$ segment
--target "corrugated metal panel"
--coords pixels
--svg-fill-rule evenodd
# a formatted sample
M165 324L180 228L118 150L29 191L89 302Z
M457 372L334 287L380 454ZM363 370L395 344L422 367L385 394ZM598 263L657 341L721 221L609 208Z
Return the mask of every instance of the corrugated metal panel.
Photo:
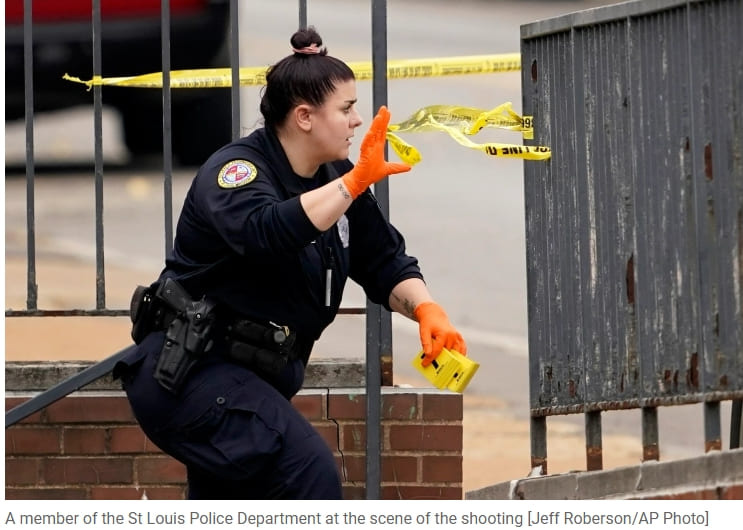
M552 146L553 157L547 164L525 164L531 401L532 416L725 399L743 396L743 339L740 294L743 258L743 58L743 1L696 2L660 1L625 3L522 26L523 114L534 116L535 144Z

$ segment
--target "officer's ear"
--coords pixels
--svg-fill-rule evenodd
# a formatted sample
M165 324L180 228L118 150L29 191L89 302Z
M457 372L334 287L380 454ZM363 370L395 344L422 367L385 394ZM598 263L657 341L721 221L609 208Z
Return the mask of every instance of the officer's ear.
M312 107L307 104L300 104L295 107L292 113L295 122L299 129L305 132L310 132L312 128L312 123L311 119L312 111Z

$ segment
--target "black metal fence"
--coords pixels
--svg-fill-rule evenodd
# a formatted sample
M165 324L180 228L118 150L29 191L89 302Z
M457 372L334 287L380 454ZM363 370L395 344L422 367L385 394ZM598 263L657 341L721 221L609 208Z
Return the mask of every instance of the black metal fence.
M743 107L743 0L698 1L654 0L618 4L521 26L523 114L534 116L535 144L550 145L554 154L548 164L525 164L525 181L532 436L532 466L547 466L546 416L585 412L587 469L602 468L601 411L642 408L643 459L659 458L657 406L704 403L706 450L721 449L720 401L734 399L730 446L736 447L740 437L740 403L743 393Z
M103 110L102 85L93 83L96 268L96 308L72 308L60 310L46 310L38 307L38 287L36 279L35 184L34 129L34 39L33 0L23 0L23 64L25 91L27 238L27 300L25 309L6 310L5 317L126 316L129 308L109 308L106 302L105 258L104 253L102 116ZM366 375L367 431L366 494L369 499L379 499L381 476L381 385L392 385L392 338L391 315L381 306L368 302L366 307L342 307L341 314L366 314ZM169 0L162 0L160 21L163 83L162 98L162 140L165 254L172 250L173 236L172 174L173 168L171 71L170 6ZM108 374L118 359L128 352L126 348L6 413L6 428L91 382ZM372 34L373 109L387 104L387 0L370 0ZM240 97L238 0L226 0L229 4L229 57L231 73L231 102L232 138L240 135ZM91 0L92 79L102 78L102 31L101 0ZM375 195L385 215L389 217L389 199L388 182L382 181L374 186ZM307 0L298 0L298 28L307 26Z

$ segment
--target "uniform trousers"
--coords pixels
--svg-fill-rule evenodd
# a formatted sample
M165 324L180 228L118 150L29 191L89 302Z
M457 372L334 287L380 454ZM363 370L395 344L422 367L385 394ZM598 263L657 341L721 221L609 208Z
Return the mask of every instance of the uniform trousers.
M122 382L135 415L145 433L162 450L186 465L188 478L188 498L193 499L342 499L341 483L332 453L320 435L292 405L289 398L248 368L219 358L198 365L177 396L159 386L153 375L165 333L157 332L149 335L138 347L146 350L142 361L131 367L122 375ZM287 367L289 372L304 369L300 360Z

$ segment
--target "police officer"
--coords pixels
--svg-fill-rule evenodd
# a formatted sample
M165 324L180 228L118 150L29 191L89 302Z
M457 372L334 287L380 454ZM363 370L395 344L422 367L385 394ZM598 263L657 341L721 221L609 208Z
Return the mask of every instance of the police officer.
M406 254L403 236L385 220L368 187L389 175L411 170L408 165L384 160L384 142L390 115L385 107L380 108L362 142L356 165L347 159L354 132L363 123L355 107L357 99L354 73L345 63L328 55L314 27L297 31L291 38L293 53L269 68L260 107L266 126L218 150L200 168L185 198L172 251L158 280L137 303L149 303L150 310L132 310L138 327L136 351L117 365L114 375L121 378L137 420L153 442L187 466L189 498L238 499L341 499L342 490L333 455L321 437L289 402L300 388L312 346L337 313L348 277L362 286L370 300L418 321L426 365L445 347L466 353L465 342L427 290L416 259Z

